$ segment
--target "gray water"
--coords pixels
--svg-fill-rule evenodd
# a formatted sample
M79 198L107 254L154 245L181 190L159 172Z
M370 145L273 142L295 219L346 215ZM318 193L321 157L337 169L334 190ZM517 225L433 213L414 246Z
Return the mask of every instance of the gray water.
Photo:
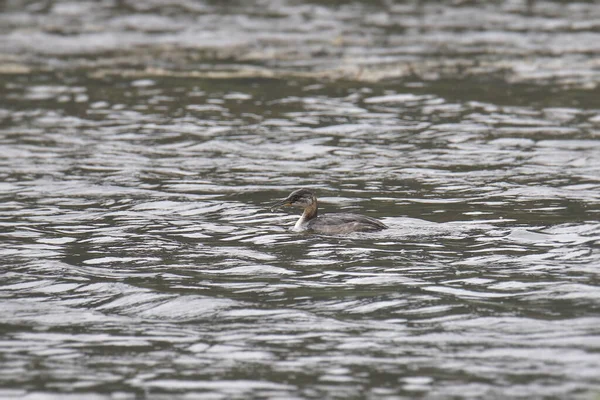
M9 1L0 5L0 398L38 399L370 399L515 398L598 399L600 395L600 6L593 2L424 3L283 1L243 2ZM378 233L328 236L289 232L300 210L269 211L269 205L300 186L314 188L324 212L351 211L379 218L391 228Z

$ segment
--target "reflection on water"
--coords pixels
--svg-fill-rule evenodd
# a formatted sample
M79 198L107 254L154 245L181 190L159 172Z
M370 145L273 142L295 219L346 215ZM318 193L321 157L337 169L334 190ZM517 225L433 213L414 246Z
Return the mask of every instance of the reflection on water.
M592 398L600 393L599 319L600 106L597 95L598 8L590 3L475 6L338 4L276 2L258 11L234 2L216 3L70 3L3 4L0 63L0 256L1 336L0 397L11 398L258 398L468 398L511 397ZM270 213L267 205L304 185L315 189L325 212L352 211L379 218L391 228L378 233L326 236L289 232L298 215L288 210Z

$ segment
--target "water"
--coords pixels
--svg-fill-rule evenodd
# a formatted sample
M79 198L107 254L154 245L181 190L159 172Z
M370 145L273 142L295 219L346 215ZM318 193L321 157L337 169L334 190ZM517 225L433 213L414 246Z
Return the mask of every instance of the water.
M248 399L571 398L594 399L600 396L600 222L600 196L599 7L592 2L510 2L489 5L420 3L262 2L259 8L236 2L55 2L8 2L0 6L0 196L0 397L32 399ZM289 232L300 212L288 209L269 213L269 205L302 185L316 189L322 210L359 212L382 220L391 228L380 233L325 236Z

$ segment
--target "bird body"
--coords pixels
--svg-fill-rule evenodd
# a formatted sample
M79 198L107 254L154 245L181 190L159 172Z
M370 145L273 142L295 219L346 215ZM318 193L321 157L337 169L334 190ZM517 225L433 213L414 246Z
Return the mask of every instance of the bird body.
M308 230L316 233L329 234L345 234L355 232L372 232L388 228L385 224L373 218L357 214L349 213L335 213L318 215L318 204L317 199L313 192L308 189L300 189L293 192L286 198L273 205L272 208L278 208L285 205L290 206L297 206L303 208L304 212L292 229L294 231L304 231Z

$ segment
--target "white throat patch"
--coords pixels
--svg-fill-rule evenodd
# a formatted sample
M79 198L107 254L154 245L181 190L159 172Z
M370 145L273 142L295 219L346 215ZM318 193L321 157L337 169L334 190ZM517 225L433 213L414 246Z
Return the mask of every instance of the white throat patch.
M302 231L306 230L307 221L306 220L304 214L303 214L297 221L292 229L292 231Z

